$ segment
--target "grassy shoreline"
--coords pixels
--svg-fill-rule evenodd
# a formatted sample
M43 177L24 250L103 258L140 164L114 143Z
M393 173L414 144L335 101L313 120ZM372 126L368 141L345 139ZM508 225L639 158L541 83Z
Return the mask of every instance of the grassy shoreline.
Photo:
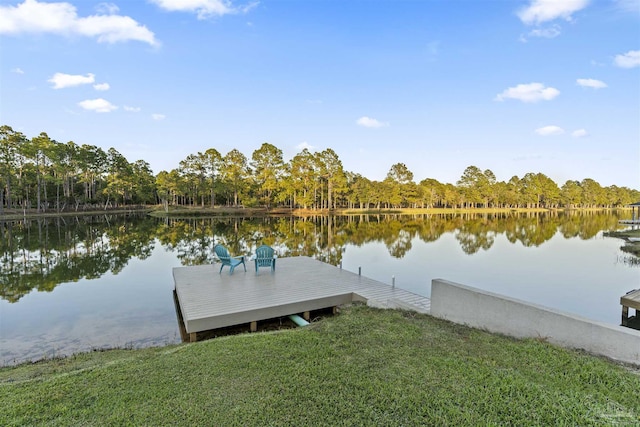
M82 354L67 358L0 368L1 426L33 425L298 425L631 425L640 422L640 402L635 393L640 387L640 368L617 365L608 360L556 347L540 340L517 340L454 324L424 315L394 310L379 310L357 305L344 308L340 314L300 329L233 336L196 343L138 350L119 350Z
M410 215L433 214L453 214L470 213L483 214L553 212L578 211L596 211L626 209L627 208L569 209L523 208L455 208L417 208L385 209L339 209L333 210L321 209L313 210L280 208L274 209L257 208L209 207L181 207L179 208L172 208L167 212L161 209L152 210L149 215L161 217L200 216L263 216L292 215L301 217L323 215L387 215L392 214Z
M0 216L0 221L12 221L26 219L59 217L138 213L147 213L152 216L159 217L221 216L241 217L252 216L276 216L281 215L286 216L290 215L304 217L322 215L385 215L394 214L409 215L432 214L451 214L472 213L481 214L518 213L590 211L608 211L631 209L629 208L560 209L536 208L411 208L369 209L337 209L333 210L323 209L312 210L308 209L273 208L274 209L218 206L213 208L197 206L193 207L186 206L178 207L171 207L166 211L159 206L133 207L55 212L37 212L33 210L27 210L5 209Z

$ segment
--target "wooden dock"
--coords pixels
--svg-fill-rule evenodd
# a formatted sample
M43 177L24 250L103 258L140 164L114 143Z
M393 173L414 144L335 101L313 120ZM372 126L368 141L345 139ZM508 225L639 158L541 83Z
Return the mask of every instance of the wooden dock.
M190 341L195 341L198 332L246 324L250 324L251 330L255 330L259 321L277 318L294 314L303 314L306 318L311 311L329 308L358 301L377 307L406 309L428 314L430 308L430 299L307 257L278 258L276 271L272 272L268 269L262 269L256 274L253 264L248 261L246 273L240 265L231 276L226 268L219 274L220 264L173 268L173 275L177 300L185 329Z
M626 295L625 295L620 298L620 302L622 306L622 326L630 326L637 323L639 318L638 314L640 311L640 289L629 291ZM633 308L635 311L635 316L629 316L629 308Z

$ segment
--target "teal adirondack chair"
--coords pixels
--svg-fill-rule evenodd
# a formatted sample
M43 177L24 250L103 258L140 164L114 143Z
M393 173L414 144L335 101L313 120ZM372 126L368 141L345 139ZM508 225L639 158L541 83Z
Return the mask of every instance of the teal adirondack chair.
M270 267L272 271L275 271L276 259L274 249L266 245L262 245L256 249L256 253L254 258L255 264L256 274L258 274L259 267Z
M224 266L226 265L230 267L229 275L233 274L235 267L242 264L246 273L245 256L240 256L232 257L224 246L220 245L216 245L214 248L216 255L220 259L222 266L221 264L220 273L221 273Z

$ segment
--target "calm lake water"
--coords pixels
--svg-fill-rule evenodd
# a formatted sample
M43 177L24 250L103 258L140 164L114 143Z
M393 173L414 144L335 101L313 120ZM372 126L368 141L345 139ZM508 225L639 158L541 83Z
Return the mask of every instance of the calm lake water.
M618 298L640 284L639 260L619 250L624 241L603 236L603 231L620 228L618 220L630 217L628 213L536 214L388 215L246 218L194 218L163 220L142 216L109 215L35 220L0 223L0 365L111 347L140 347L181 342L172 294L172 267L214 262L213 244L223 243L235 254L249 254L262 242L273 246L281 256L307 255L357 273L360 267L364 275L429 297L431 279L442 278L570 312L606 323L619 324L621 309Z

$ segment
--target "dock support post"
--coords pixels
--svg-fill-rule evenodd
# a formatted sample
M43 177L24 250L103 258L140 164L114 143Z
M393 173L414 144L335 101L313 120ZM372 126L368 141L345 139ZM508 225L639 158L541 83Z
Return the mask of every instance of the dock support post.
M628 322L629 314L628 316L629 311L629 307L623 305L622 308L622 318L621 325L623 326L627 326Z
M189 333L189 341L192 343L197 341L197 333L195 332L191 332L193 333Z
M358 270L358 275L361 276L361 268L359 265Z
M252 321L250 324L250 331L252 332L256 332L257 330L257 321Z
M303 314L303 318L307 321L310 321L310 313L309 311L305 311Z
M395 288L395 276L392 276L392 288Z

